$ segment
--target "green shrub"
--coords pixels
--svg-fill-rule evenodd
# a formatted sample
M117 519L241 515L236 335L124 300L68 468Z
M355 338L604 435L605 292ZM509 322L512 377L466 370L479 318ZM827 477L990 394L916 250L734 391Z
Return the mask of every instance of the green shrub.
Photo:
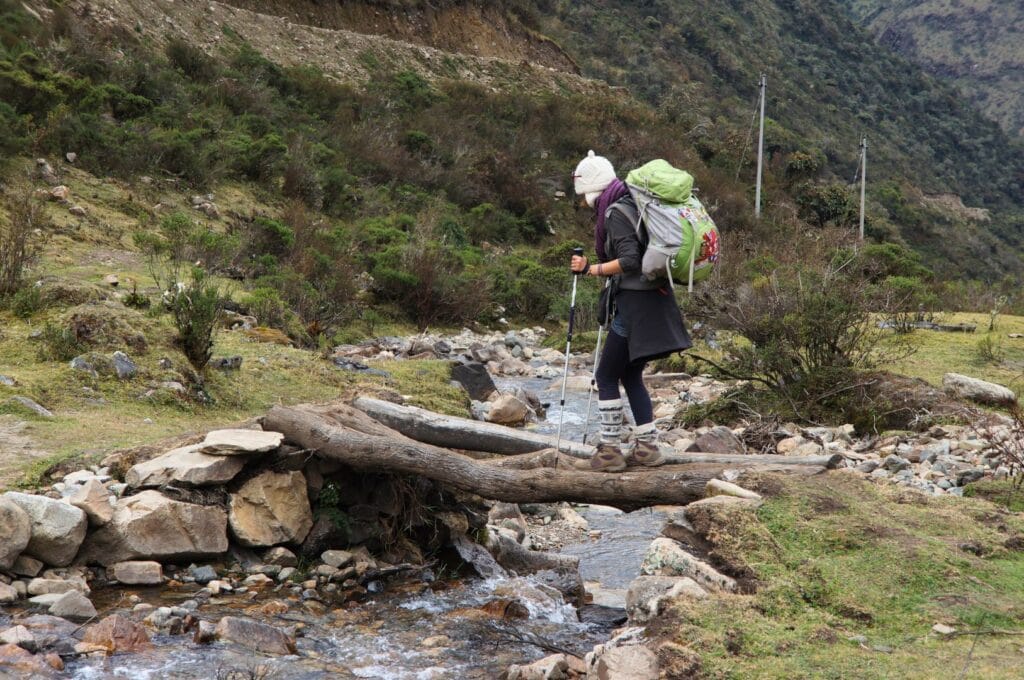
M13 295L19 291L23 284L23 274L25 269L35 258L36 250L32 242L32 236L35 231L44 229L49 223L42 203L27 183L10 188L0 197L7 212L7 220L0 223L0 299Z
M69 361L87 350L87 346L80 341L74 329L47 322L41 330L38 342L37 355L40 361Z
M200 49L190 44L183 39L175 37L170 40L165 48L165 52L172 66L176 68L189 78L204 83L209 83L216 77L218 70L217 62Z
M217 286L210 281L202 269L193 267L190 282L172 296L170 306L178 333L176 341L194 369L201 372L211 358L214 342L214 332L218 325L223 308L223 301L221 293Z
M35 286L28 286L20 289L10 297L10 309L17 317L25 319L29 318L44 307L44 301L39 287Z

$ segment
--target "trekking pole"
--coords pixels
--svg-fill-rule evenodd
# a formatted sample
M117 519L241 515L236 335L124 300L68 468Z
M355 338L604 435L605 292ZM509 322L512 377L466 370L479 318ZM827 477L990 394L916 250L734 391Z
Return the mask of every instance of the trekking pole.
M561 440L565 409L565 398L572 338L574 328L576 295L579 273L573 271L571 297L569 315L562 386L561 390L559 420L558 430L556 442L556 451L560 451L560 440ZM573 255L582 257L583 253L583 248L573 248Z
M596 376L600 360L603 332L608 321L610 302L609 298L605 314L605 324L599 325L597 340L594 357L594 364L587 405L586 417L584 433L582 443L586 445L589 434L589 425L591 417L591 412L593 396L596 386ZM606 289L610 284L610 279L605 282Z

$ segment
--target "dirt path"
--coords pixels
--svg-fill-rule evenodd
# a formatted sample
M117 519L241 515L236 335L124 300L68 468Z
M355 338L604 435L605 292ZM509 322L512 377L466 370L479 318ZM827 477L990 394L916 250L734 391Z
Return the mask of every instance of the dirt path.
M0 491L9 489L13 483L18 480L25 465L45 456L46 452L36 448L35 443L26 433L29 424L9 415L0 415Z

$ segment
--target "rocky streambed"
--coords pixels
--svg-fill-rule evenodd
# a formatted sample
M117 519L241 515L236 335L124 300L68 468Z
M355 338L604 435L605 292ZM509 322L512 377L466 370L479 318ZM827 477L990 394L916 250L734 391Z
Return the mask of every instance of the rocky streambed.
M624 514L610 508L496 504L445 489L430 481L349 469L252 425L250 429L214 431L167 451L129 452L92 469L73 471L45 490L0 495L0 677L268 677L483 678L658 677L662 654L648 646L642 629L669 599L747 588L740 575L717 570L704 552L719 512L753 512L760 498L733 484L742 465L709 482L707 501ZM664 448L680 452L832 457L843 471L937 495L957 495L972 481L1009 475L1006 447L1020 446L1018 430L1009 421L992 418L984 429L948 426L882 436L856 432L853 427L807 428L790 424L685 428L671 424L679 408L713 399L731 387L710 377L679 375L649 377ZM584 438L590 378L588 356L572 356L565 415L557 409L563 354L540 346L542 328L513 333L384 339L337 349L332 360L344 370L368 370L364 362L443 357L458 364L452 375L468 390L477 417L551 433L563 419L566 439Z

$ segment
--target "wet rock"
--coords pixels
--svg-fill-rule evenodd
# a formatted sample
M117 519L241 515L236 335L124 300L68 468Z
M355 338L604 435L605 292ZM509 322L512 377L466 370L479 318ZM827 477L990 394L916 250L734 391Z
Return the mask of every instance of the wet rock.
M626 611L632 623L645 623L660 615L664 603L680 597L687 597L695 599L705 599L709 593L690 577L654 576L639 576L630 584L626 597Z
M118 500L111 522L91 534L83 547L81 559L83 563L98 563L104 565L133 560L175 561L211 557L224 553L228 547L226 513L218 507L198 505L171 500L154 491L144 491L136 495Z
M273 655L287 655L296 654L297 650L293 639L277 628L251 620L234 617L223 617L218 623L215 631L218 639L233 642L253 651Z
M21 678L54 677L54 669L47 664L45 660L14 644L2 644L0 648L0 677L17 677ZM9 671L12 675L8 676Z
M502 394L492 404L487 416L488 422L496 423L506 425L518 425L524 423L528 419L530 412L528 405L514 395L510 394Z
M242 455L266 453L276 450L281 444L285 435L281 433L247 429L227 429L212 431L208 433L204 441L200 446L200 451L206 454L222 456Z
M641 572L646 575L669 576L688 576L703 587L715 590L735 591L737 587L735 580L722 574L706 563L687 552L678 542L668 538L660 537L652 541L641 567Z
M10 500L0 497L0 569L10 569L27 546L31 536L31 521L29 515L17 504Z
M84 621L92 618L96 616L97 612L91 601L81 593L76 590L72 590L60 596L51 606L49 610L51 615L74 621Z
M180 482L193 486L201 486L223 484L232 480L244 467L246 462L244 458L231 456L211 455L201 452L203 444L198 444L175 449L150 460L133 466L125 475L125 481L134 488L159 487L174 481Z
M464 364L457 364L452 367L451 378L465 388L471 399L478 401L484 401L493 393L497 391L493 381L484 364L475 362Z
M746 450L744 445L728 427L716 426L709 431L699 436L693 444L689 447L688 451L711 453L732 454L745 454Z
M17 625L0 632L0 643L16 645L32 653L36 652L38 648L38 644L35 638L27 628L21 625Z
M147 631L140 625L123 616L117 615L111 615L94 625L86 628L81 641L105 649L108 654L121 653L135 653L154 648Z
M20 395L16 395L7 400L11 403L17 404L38 416L45 419L51 419L55 416L53 413L30 398Z
M995 405L1010 405L1016 403L1016 394L1007 387L956 373L946 373L943 378L943 387L946 392L951 395L972 400L979 403Z
M163 581L163 571L160 563L151 561L126 561L110 565L107 569L108 577L123 584L132 585L160 585Z
M233 533L241 544L248 547L268 547L283 543L301 543L306 537L313 525L312 513L308 500L305 477L297 471L280 473L267 471L247 481L230 499L229 520Z
M86 514L89 524L93 526L102 526L111 520L113 513L113 507L110 501L111 495L108 489L98 479L94 478L87 481L74 493L68 499L71 505L80 509Z
M71 563L81 546L87 530L87 519L83 511L66 503L45 497L15 492L8 492L2 497L16 504L28 515L31 522L31 536L24 553L53 566L65 566Z
M209 644L215 641L217 636L216 631L216 625L208 621L200 620L193 636L193 642L197 644Z

